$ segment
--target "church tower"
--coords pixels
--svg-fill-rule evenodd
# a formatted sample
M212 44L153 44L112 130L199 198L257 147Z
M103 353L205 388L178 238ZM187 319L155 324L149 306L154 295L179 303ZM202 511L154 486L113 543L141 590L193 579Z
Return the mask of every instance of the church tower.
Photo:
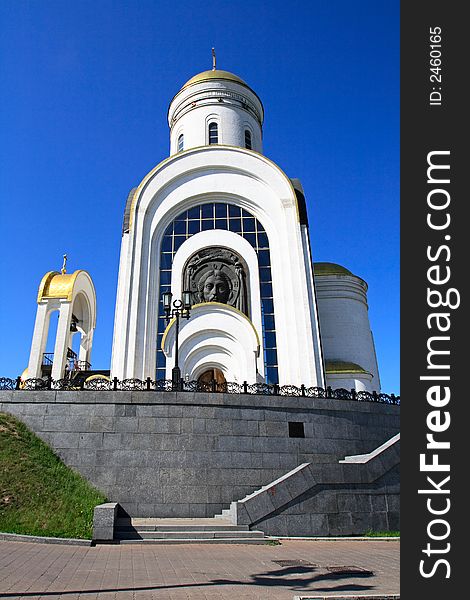
M174 97L169 106L170 156L154 168L128 196L123 227L111 370L111 375L120 379L135 378L170 379L177 350L182 377L187 380L214 378L241 383L245 381L325 387L324 370L305 202L300 182L291 179L262 153L263 105L256 93L239 76L215 68L211 69L192 77ZM171 291L173 299L185 298L191 304L190 319L166 322L163 296Z

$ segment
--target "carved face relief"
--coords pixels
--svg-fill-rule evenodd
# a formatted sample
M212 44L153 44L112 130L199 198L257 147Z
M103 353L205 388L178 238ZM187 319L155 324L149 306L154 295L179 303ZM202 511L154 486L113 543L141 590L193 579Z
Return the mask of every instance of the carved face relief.
M184 288L192 292L193 304L204 302L219 302L233 306L247 314L247 296L245 268L239 256L232 251L221 247L202 248L189 259L184 270Z
M212 302L210 301L220 302L226 304L228 300L232 288L230 279L221 271L217 270L212 270L208 272L206 279L202 281L202 294L204 302Z

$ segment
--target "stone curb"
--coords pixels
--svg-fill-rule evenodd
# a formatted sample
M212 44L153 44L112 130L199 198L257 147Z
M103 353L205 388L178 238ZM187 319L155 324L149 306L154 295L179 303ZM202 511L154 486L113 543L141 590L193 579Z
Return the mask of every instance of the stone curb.
M322 595L306 596L294 596L293 600L359 600L400 600L400 594L385 594L379 595L375 594L369 595L365 595L350 595L332 596L330 595L326 596Z
M93 545L92 540L69 538L46 537L11 533L0 532L0 541L7 541L28 542L49 544L70 545L91 546Z
M369 536L365 537L355 536L347 537L349 536L337 537L312 537L300 536L296 537L292 536L266 536L272 540L288 541L286 540L301 541L323 541L321 542L329 541L334 542L347 541L368 542L375 541L400 541L400 537L387 536L385 537L375 537ZM356 596L351 596L351 598L356 598Z

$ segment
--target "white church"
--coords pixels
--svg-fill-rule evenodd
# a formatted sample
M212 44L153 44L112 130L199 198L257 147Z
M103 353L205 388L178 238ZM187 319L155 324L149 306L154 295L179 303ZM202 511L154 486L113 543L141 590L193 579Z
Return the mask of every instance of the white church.
M313 262L304 192L300 181L285 174L282 169L262 153L264 106L255 91L237 75L215 68L188 79L169 104L170 156L157 165L128 196L124 213L110 376L121 380L172 379L176 365L183 380L316 386L380 392L380 382L374 344L369 322L366 282L339 264ZM36 320L27 374L28 378L42 377L47 366L53 379L61 379L80 369L91 373L91 350L96 317L96 295L90 275L82 270L68 275L64 264L61 272L47 272L40 284ZM46 353L50 317L55 310L60 312L53 355ZM77 356L71 349L73 336L80 335L80 350Z

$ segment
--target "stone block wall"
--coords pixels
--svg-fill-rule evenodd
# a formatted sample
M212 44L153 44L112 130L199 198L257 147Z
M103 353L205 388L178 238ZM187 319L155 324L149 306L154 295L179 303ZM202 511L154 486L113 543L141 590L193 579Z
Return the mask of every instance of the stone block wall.
M281 513L272 515L258 522L256 528L261 529L266 535L295 536L315 535L322 536L361 535L370 530L377 532L400 530L400 497L399 468L398 466L373 484L344 484L326 488L321 490L313 488Z
M309 462L299 466L276 481L241 500L231 504L230 517L234 523L262 530L267 534L279 536L320 536L361 535L370 530L377 532L400 530L399 500L400 496L399 466L400 462L400 443L398 434L371 453L365 455L350 457L346 460L334 463L317 465Z
M53 448L66 464L77 470L113 502L118 502L131 516L186 517L209 517L303 463L327 464L351 455L370 452L399 431L399 407L382 404L322 399L181 392L0 391L0 410L16 415ZM303 422L305 438L289 438L289 422Z

